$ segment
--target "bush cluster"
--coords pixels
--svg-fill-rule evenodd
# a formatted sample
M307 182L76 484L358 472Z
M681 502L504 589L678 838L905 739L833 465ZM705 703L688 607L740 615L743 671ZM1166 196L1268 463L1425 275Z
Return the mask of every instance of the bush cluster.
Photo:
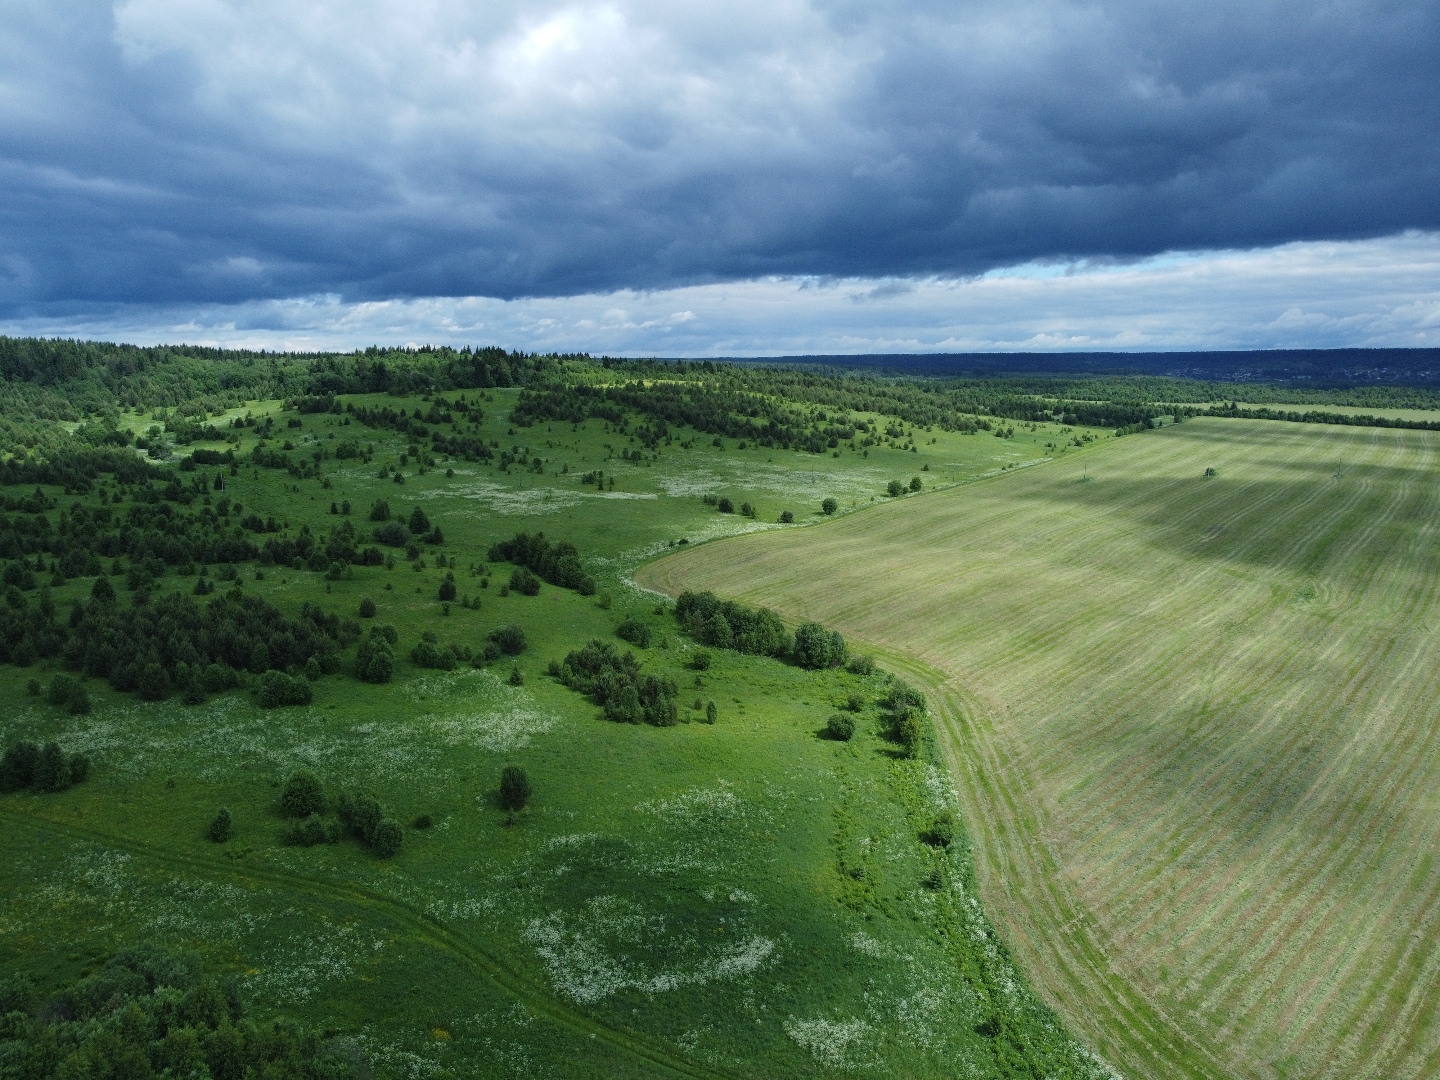
M589 696L602 707L606 718L618 722L638 723L643 721L659 726L672 726L679 720L676 699L678 688L668 677L641 674L639 664L631 653L620 654L613 644L592 639L583 649L570 652L562 663L551 665L551 673L571 689Z
M393 626L386 625L373 626L367 636L362 640L357 650L356 667L356 677L364 681L377 684L390 682L394 671L394 659L391 646L398 641L398 633Z
M285 706L307 705L313 701L313 687L306 677L292 677L279 670L269 670L262 675L255 690L256 701L259 706L267 709Z
M776 613L766 609L757 609L729 601L722 602L711 592L685 592L677 600L675 610L676 619L692 637L706 645L760 655L785 656L791 652L792 640Z
M615 631L616 636L633 644L642 649L650 647L652 633L650 626L638 617L631 615L621 622Z
M60 792L88 778L90 767L88 758L79 753L66 754L56 742L50 740L41 747L32 742L22 740L11 744L0 759L0 792L13 792L30 788L43 793Z
M817 623L809 622L802 625L796 630L792 655L794 661L798 666L814 669L820 669L839 666L845 661L847 653L843 637L839 632L829 630Z
M94 599L71 612L73 635L61 652L67 666L93 677L107 678L115 689L135 692L147 700L162 700L193 682L203 691L233 678L208 672L211 665L263 674L268 671L302 673L312 657L323 674L339 671L341 650L358 636L358 623L346 622L306 602L297 619L287 619L275 606L233 588L200 606L192 597L174 593L137 607L123 608Z
M287 1021L256 1022L246 1018L237 983L205 975L199 956L145 947L117 954L98 971L67 985L49 1001L39 1002L31 988L17 981L5 996L6 1014L0 1028L0 1056L5 1076L25 1080L53 1077L287 1077L296 1080L351 1080L370 1073L358 1051Z
M398 852L403 842L403 830L395 820L385 816L378 801L373 795L341 792L336 802L336 819L326 819L327 802L321 782L312 772L301 770L291 775L286 781L281 798L281 810L291 822L284 835L285 843L307 847L325 843L338 843L347 832L371 848L378 857L389 858Z
M525 533L519 533L510 540L498 542L488 550L488 559L492 562L508 562L532 572L551 584L574 590L582 595L593 595L596 590L595 582L582 568L577 550L573 544L563 541L552 544L541 532L531 536Z

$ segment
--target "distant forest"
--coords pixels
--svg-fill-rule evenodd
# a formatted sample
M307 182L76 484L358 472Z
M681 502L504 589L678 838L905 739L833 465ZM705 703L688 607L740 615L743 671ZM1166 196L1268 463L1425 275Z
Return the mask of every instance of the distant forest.
M1419 377L1440 364L1438 350L1341 350L1331 353L1088 355L1099 369L1126 361L1133 370L1160 364L1215 366L1222 361L1252 373L1296 371L1295 377L1242 382L1142 373L1076 371L1088 357L1052 356L784 358L774 361L626 360L580 354L530 354L496 348L370 348L348 353L288 353L181 346L148 347L55 339L0 338L0 482L82 484L99 471L127 473L155 468L128 448L129 433L116 430L120 408L152 410L179 444L224 437L207 419L250 400L283 399L306 411L335 408L336 395L385 393L396 397L507 387L523 391L511 418L516 425L598 418L623 426L649 446L679 428L817 453L854 438L880 438L890 425L933 426L956 431L990 430L993 422L1050 420L1127 432L1149 426L1156 417L1207 413L1268 419L1395 426L1395 421L1325 412L1326 404L1375 409L1440 409L1440 387ZM440 432L436 412L407 418L390 409L348 409L361 424L405 429L412 439L434 441L433 452L483 458L489 451L454 443L457 436ZM303 469L271 450L260 465ZM1302 406L1293 410L1245 409L1236 401ZM1397 373L1394 386L1373 381L1382 369ZM1043 362L1064 370L1010 370ZM951 374L965 363L988 370ZM1397 425L1429 428L1427 420Z

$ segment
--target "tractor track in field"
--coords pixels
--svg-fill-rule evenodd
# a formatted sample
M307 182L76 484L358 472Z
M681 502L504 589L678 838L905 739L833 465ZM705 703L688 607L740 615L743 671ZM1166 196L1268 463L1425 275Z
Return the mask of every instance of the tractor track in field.
M418 940L458 958L478 974L524 1004L535 1013L559 1025L591 1037L642 1060L669 1075L700 1080L740 1080L742 1074L690 1062L647 1039L605 1025L561 1003L541 987L524 978L464 936L407 903L356 884L326 881L270 868L230 865L212 859L169 852L152 845L82 826L0 807L0 819L15 825L125 851L159 866L203 877L242 883L250 881L270 884L317 899L335 901L378 912L408 930Z

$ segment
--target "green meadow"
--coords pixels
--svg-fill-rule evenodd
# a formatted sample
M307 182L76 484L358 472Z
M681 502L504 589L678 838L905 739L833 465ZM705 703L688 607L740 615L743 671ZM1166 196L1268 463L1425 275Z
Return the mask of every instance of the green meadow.
M91 712L74 716L30 692L63 671L56 660L0 668L0 742L55 740L92 761L90 778L64 792L0 794L0 969L31 978L44 996L139 943L199 952L210 967L234 975L259 1016L289 1016L360 1049L376 1074L401 1077L870 1076L1111 1076L1034 993L986 917L964 828L947 847L924 839L937 817L959 809L941 757L907 754L883 735L878 706L890 676L802 668L720 649L703 672L664 595L634 585L635 572L658 556L744 533L831 536L886 504L960 498L977 481L1090 460L1109 431L1016 421L1008 438L907 427L904 439L819 454L748 446L685 428L650 450L602 419L513 426L514 390L497 389L410 397L343 395L344 404L414 410L464 395L486 411L479 433L507 457L486 463L434 458L397 435L330 413L287 413L278 400L244 402L213 419L274 418L271 439L299 456L355 438L366 457L326 461L306 480L249 462L256 428L240 430L239 467L199 466L208 505L223 497L287 530L324 535L349 520L368 544L371 506L383 499L401 521L419 506L445 539L379 566L351 565L341 574L244 562L233 586L292 615L306 602L352 620L367 597L398 636L394 679L378 686L352 678L353 645L339 673L317 679L311 704L261 709L250 684L186 705L179 694L151 703L90 678ZM593 638L631 649L614 631L628 617L652 628L641 668L678 684L678 725L615 724L546 670ZM405 830L400 852L386 860L352 839L309 847L286 845L281 786L298 769L316 773L332 810L341 790L369 792ZM546 584L533 597L505 589L511 567L487 561L489 546L523 531L574 543L598 590L592 596ZM478 654L492 629L520 624L528 645L518 656L438 671L409 661L423 634ZM534 796L518 814L500 808L498 776L510 764L526 770ZM58 504L128 506L126 490L104 480L84 496L46 487ZM58 612L88 598L96 578L82 575L50 588ZM190 591L218 566L160 576L153 592ZM822 737L828 717L853 709L858 734L848 743ZM221 806L232 811L233 837L215 844L206 829ZM121 413L119 425L144 435L158 419L141 408ZM915 477L922 493L889 498L886 484ZM864 553L876 582L886 579L888 555ZM456 600L437 599L447 573L455 576ZM751 589L734 580L715 584L725 596ZM856 588L841 574L814 587Z

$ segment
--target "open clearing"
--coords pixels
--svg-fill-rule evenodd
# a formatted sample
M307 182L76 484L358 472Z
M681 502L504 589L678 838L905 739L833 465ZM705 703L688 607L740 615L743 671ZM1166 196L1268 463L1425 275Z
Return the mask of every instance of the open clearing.
M1433 857L1440 834L1440 680L1436 676L1440 434L1202 418L978 484L895 502L818 528L741 537L684 551L645 568L639 582L672 592L705 588L821 621L883 651L890 665L926 681L976 850L985 905L1031 977L1077 1032L1129 1076L1419 1078L1439 1072L1440 868Z

